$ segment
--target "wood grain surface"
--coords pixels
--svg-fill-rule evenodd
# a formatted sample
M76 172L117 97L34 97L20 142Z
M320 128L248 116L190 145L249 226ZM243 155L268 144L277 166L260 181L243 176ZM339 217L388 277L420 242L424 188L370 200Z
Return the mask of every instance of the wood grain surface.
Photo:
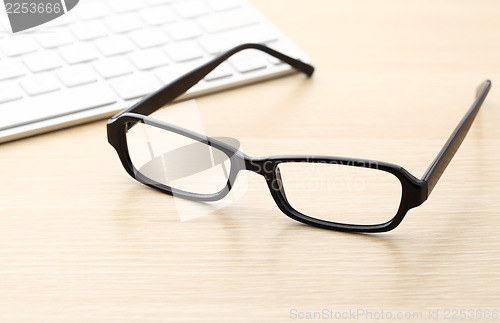
M309 79L299 74L196 99L206 134L239 138L246 153L255 157L273 154L318 154L376 159L399 164L421 177L473 100L475 87L487 78L494 84L470 132L428 201L410 212L396 230L383 234L348 234L317 229L297 223L280 212L260 176L248 172L246 194L223 209L182 222L174 199L137 183L125 173L114 150L107 143L104 121L0 145L0 322L78 322L169 321L254 322L307 321L306 316L319 312L325 322L340 314L357 312L356 320L375 320L381 311L392 314L392 321L410 319L417 321L452 319L453 310L474 310L474 315L458 321L474 321L500 309L500 90L500 2L464 0L408 1L250 0L254 5L309 54L317 72Z

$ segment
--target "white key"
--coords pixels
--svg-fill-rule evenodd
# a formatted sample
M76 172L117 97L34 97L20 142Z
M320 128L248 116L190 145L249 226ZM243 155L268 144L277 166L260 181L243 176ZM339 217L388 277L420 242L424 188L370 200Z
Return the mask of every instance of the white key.
M140 51L135 52L130 54L129 57L133 64L140 70L147 70L168 64L168 58L160 49L156 48L151 48L153 49L148 49Z
M70 27L70 28L73 33L78 39L83 41L90 40L106 36L108 32L104 24L100 21L88 21L86 22L82 22L74 25Z
M157 6L144 9L140 11L139 15L145 23L151 26L161 25L166 23L171 22L176 20L176 16L168 6L163 5L161 6Z
M110 9L106 6L104 2L100 1L81 1L78 5L77 10L75 10L76 15L83 20L87 20L104 17L110 14Z
M7 30L4 26L6 25L6 21L2 19L0 19L1 20L3 21L0 21L0 38L3 38L7 36L10 32L10 30ZM9 31L9 33L6 32Z
M241 2L238 0L206 0L209 6L213 9L217 11L222 11L236 8L241 6Z
M20 63L21 62L8 60L8 61L4 60L0 62L0 80L10 79L13 78L21 76L25 74L25 67Z
M59 90L61 88L60 84L55 77L51 74L38 74L40 75L35 75L28 78L25 78L20 81L20 84L27 93L32 96Z
M169 24L165 25L164 29L172 39L177 40L183 40L200 36L203 32L202 31L195 22L191 21L182 21L180 22L176 22Z
M274 42L268 45L268 46L273 49L294 58L300 59L301 55L300 50L292 45L291 44L287 44L283 42ZM277 60L280 61L281 63L281 60Z
M265 58L261 57L252 57L248 58L235 60L231 60L230 63L236 70L242 73L244 73L261 69L263 69L267 67L267 63Z
M72 45L61 47L59 51L62 56L64 60L70 64L74 64L93 60L97 58L98 54L96 50L92 45L85 43L80 44Z
M150 28L150 29L135 31L129 34L132 40L138 47L142 49L162 45L167 43L167 37L160 29L156 28Z
M183 1L175 2L172 6L175 11L183 18L192 18L203 15L209 13L209 8L205 4L200 1L194 0L185 0Z
M240 29L223 32L216 34L203 36L199 39L199 43L205 51L213 55L217 54L232 48L233 47L245 43L267 43L277 39L277 35L260 26L251 26Z
M48 49L54 48L69 44L73 42L73 38L69 32L65 30L59 29L55 29L50 31L36 34L35 38L38 42L43 48Z
M126 58L122 56L117 56L119 57L114 57L106 59L101 59L94 63L94 67L101 76L106 79L128 74L133 73L134 69L132 65Z
M30 36L26 35L22 35L17 34L4 39L0 40L0 47L5 54L10 57L36 51L37 49L37 45L35 41Z
M149 73L142 73L138 74L133 74L113 79L110 82L111 86L118 94L121 98L126 100L141 97L154 91L158 90L161 86L161 84L157 78L153 75Z
M267 59L268 61L269 62L274 65L280 65L284 63L284 62L277 58L271 56Z
M166 4L174 2L176 0L145 0L146 4L153 6L164 4Z
M207 75L204 79L207 81L210 81L219 79L231 76L233 75L233 71L231 68L228 64L224 62Z
M62 69L57 72L58 77L62 81L65 86L70 87L78 86L84 84L94 82L99 78L96 74L92 69L92 68L87 65L75 65L77 66L72 66Z
M123 33L142 28L143 24L141 20L136 17L138 16L134 13L126 13L119 15L113 15L105 20L106 23L113 32L118 33Z
M139 9L143 6L140 0L108 0L109 4L112 9L116 12L121 13L130 11L134 11Z
M165 50L171 59L177 62L181 62L194 59L203 57L203 52L197 44L193 42L188 41L186 42L182 42L171 44L165 45Z
M237 10L226 11L221 13L211 15L198 18L197 21L205 31L213 33L245 26L259 23L259 20L257 16L245 10L241 10L237 9Z
M21 90L18 85L13 82L0 82L0 103L3 103L12 101L17 100L22 98L22 95Z
M96 46L101 53L106 56L111 56L125 53L129 52L133 50L133 45L131 41L126 37L121 35L116 35L118 36L113 36L99 39L94 42Z
M167 84L202 64L196 64L191 61L186 63L182 63L166 66L155 69L156 76L160 79L163 84Z
M0 120L0 129L10 128L16 126L30 123L76 112L106 105L111 104L116 102L116 96L108 87L98 83L92 83L90 84L68 89L64 91L45 94L37 97L36 104L28 105L23 100L10 103L9 106L10 110L8 114L4 114Z
M69 25L76 22L76 19L72 11L71 13L67 13L63 15L58 17L55 19L43 25L52 28L56 28Z
M63 63L60 57L54 52L48 51L43 52L39 52L26 55L23 58L24 63L32 72L37 73L43 71L51 70L62 66Z

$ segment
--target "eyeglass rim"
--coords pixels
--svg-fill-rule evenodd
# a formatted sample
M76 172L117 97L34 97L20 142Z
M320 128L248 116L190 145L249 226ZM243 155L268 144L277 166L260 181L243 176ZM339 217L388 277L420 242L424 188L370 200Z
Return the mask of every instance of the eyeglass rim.
M243 152L221 141L198 133L182 127L147 116L133 113L126 113L108 124L108 141L116 150L123 166L131 177L144 184L167 194L186 199L202 202L208 202L217 201L225 197L229 192L236 178L238 164L234 162L240 159L233 156ZM129 123L138 123L138 122L160 128L208 145L217 149L226 154L231 161L230 166L229 177L225 185L220 191L210 194L195 193L170 187L145 176L135 167L130 156L127 143L126 134Z

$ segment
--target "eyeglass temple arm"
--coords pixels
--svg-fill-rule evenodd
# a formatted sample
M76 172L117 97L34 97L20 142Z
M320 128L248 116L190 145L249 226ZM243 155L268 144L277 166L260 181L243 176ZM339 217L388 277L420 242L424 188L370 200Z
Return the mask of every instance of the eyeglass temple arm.
M133 106L121 113L130 112L148 115L176 99L201 80L208 74L223 62L233 55L245 49L254 49L262 51L285 62L306 75L311 76L314 71L314 67L301 61L288 56L263 45L257 44L250 43L237 46L199 67L168 84L158 91L144 98Z
M471 107L459 123L437 156L423 175L422 180L426 182L428 187L427 197L429 196L446 168L462 143L470 128L475 118L491 87L491 81L487 80L477 88L477 95L475 100Z

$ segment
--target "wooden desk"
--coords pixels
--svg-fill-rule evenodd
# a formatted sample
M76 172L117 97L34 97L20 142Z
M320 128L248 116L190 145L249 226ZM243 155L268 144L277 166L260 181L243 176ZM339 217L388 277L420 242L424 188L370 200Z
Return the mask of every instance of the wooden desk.
M138 184L124 172L113 149L107 144L104 121L1 145L0 288L0 321L52 321L79 322L166 321L263 322L286 321L310 311L356 312L359 308L377 313L422 312L423 319L438 308L441 320L449 309L500 310L500 216L499 212L500 166L500 67L500 2L443 0L412 3L397 1L251 1L311 56L317 71L311 79L296 75L197 99L207 134L239 137L247 154L256 156L285 153L310 153L371 158L400 164L416 175L421 176L473 100L475 86L488 77L494 85L470 133L426 204L411 211L395 232L373 235L356 235L319 230L294 222L279 211L267 190L254 189L263 179L249 173L249 189L243 198L216 213L180 223L173 199Z

